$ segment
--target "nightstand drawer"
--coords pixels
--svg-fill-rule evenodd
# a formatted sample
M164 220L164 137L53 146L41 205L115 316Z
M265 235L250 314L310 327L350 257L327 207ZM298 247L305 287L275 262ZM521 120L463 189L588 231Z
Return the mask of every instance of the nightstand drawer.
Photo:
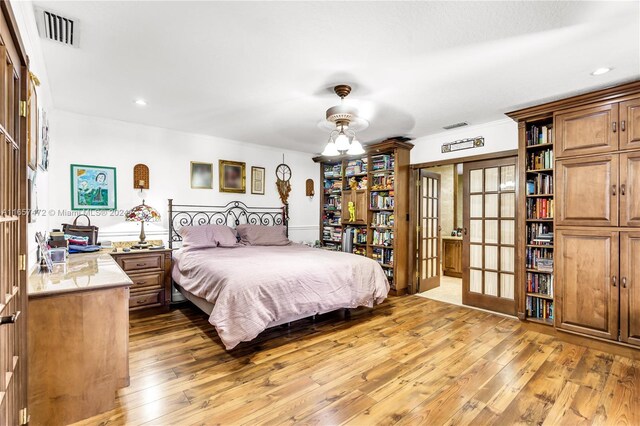
M163 264L164 258L164 254L155 254L151 255L147 254L146 255L137 257L131 256L126 257L122 257L118 260L121 266L124 271L133 271L149 269L163 269L164 265Z
M161 305L163 302L162 298L164 293L163 290L159 290L153 292L137 294L130 295L129 304L130 309L134 309L140 307L146 307L150 305Z
M128 274L130 279L133 281L133 285L130 287L132 292L144 291L147 289L151 289L156 288L161 289L163 285L164 281L164 272L154 272L150 273L132 273Z

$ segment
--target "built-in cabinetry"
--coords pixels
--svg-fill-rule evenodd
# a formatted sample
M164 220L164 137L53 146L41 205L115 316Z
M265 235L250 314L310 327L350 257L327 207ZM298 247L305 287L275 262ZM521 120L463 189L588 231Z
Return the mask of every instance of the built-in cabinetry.
M322 184L320 223L320 244L327 249L347 251L355 254L369 257L380 263L389 281L393 294L402 294L406 292L408 280L407 271L407 243L409 236L409 152L413 145L401 139L391 139L367 146L365 154L358 156L317 157L313 160L320 163L320 177Z
M462 237L442 237L443 256L442 269L443 275L462 278Z
M511 113L511 117L519 121L522 130L526 129L527 123L546 120L553 129L555 197L554 234L554 326L560 330L625 344L640 346L640 82L635 82ZM527 292L518 306L520 318L525 318ZM525 146L521 151L522 162L526 161L528 150ZM528 244L525 237L521 242L522 252ZM526 268L521 274L525 277L529 274ZM521 130L521 142L525 135ZM526 226L527 218L520 226Z

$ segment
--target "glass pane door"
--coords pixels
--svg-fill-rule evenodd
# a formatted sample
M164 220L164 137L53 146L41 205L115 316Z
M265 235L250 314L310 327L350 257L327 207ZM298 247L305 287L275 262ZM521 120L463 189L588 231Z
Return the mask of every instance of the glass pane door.
M418 191L419 213L419 230L418 234L419 262L418 268L419 272L418 289L419 292L428 290L440 286L440 230L440 175L436 173L432 173L421 170L419 178L420 184Z
M515 314L515 247L516 193L517 157L469 163L464 163L464 192L465 202L464 217L465 234L463 244L463 304L513 315Z

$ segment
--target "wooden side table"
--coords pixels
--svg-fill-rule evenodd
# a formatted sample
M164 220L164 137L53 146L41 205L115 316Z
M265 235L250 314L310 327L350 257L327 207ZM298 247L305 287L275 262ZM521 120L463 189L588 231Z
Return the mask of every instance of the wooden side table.
M130 310L136 310L157 307L169 308L171 296L171 249L150 250L146 249L133 250L126 252L119 248L117 252L112 252L111 255L133 282L130 291L129 304Z

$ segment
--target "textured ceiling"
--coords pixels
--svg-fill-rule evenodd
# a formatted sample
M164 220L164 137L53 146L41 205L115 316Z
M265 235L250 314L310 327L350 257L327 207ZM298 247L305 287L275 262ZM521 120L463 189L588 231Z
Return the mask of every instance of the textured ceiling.
M366 143L394 135L417 137L441 131L442 126L461 121L476 124L504 117L503 112L540 101L640 77L640 2L384 2L93 2L37 1L35 5L79 20L79 48L71 48L43 40L44 56L55 107L86 114L310 152L321 152L328 133L317 126L326 109L339 101L329 88L336 83L350 83L355 87L348 99L372 125L358 136ZM589 73L602 66L615 68L611 73L595 77ZM139 107L132 102L137 98L145 98L149 106Z

